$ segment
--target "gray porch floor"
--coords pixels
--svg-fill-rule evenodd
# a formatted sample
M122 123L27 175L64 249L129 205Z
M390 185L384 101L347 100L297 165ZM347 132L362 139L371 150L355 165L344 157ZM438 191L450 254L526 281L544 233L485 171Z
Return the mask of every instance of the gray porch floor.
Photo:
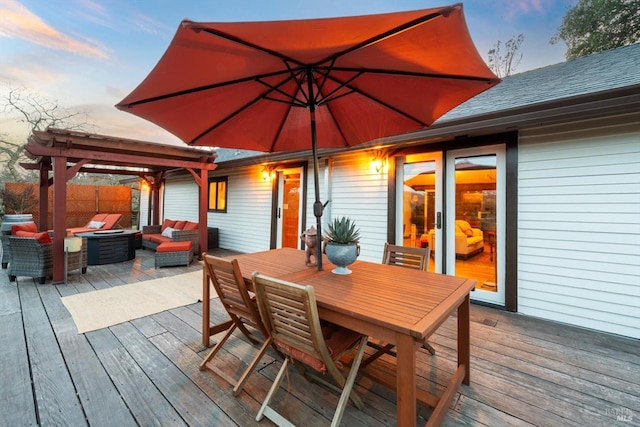
M136 259L125 263L90 267L84 277L73 273L66 285L39 285L29 278L19 278L17 283L10 283L5 269L0 272L0 329L2 333L0 397L0 426L50 425L55 426L129 426L168 425L209 426L232 425L272 425L267 419L258 424L253 419L281 363L275 353L268 353L239 396L234 398L229 385L210 371L200 372L197 367L208 351L200 342L201 302L85 334L77 334L73 320L61 301L61 296L188 272L202 267L197 261L187 267L154 269L152 252L138 250ZM545 321L472 304L471 346L471 386L462 386L442 425L496 426L507 425L563 426L640 426L640 341L633 340ZM333 393L308 382L293 370L282 384L291 394L280 391L280 404L296 423L307 426L328 425L337 400ZM456 321L451 317L429 340L438 353L434 356L420 352L417 369L422 385L438 395L455 369ZM394 393L362 376L356 386L366 404L363 412L348 405L342 424L352 426L396 425ZM222 366L234 366L238 359L247 360L252 354L249 344L237 334L217 358ZM419 404L418 424L423 425L431 410ZM373 364L376 369L393 368L392 357ZM226 313L215 303L213 318L222 319ZM232 252L218 250L211 252L226 256Z

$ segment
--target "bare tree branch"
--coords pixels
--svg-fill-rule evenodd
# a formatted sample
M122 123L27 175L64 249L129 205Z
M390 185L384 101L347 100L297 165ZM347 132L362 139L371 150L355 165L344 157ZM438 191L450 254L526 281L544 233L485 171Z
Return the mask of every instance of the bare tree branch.
M510 38L504 45L504 52L502 51L503 47L502 42L498 41L493 48L488 51L488 63L490 68L499 78L503 78L514 73L522 58L522 54L519 50L524 40L524 34L520 33L517 37Z
M2 100L2 108L4 112L16 114L16 123L25 123L29 133L25 136L24 142L12 142L7 134L0 134L0 164L2 168L0 174L0 181L22 181L28 178L33 178L33 174L18 168L19 163L26 160L24 149L28 135L37 130L44 130L49 127L88 131L95 126L88 123L88 112L63 108L57 100L45 98L22 89L9 88L8 93Z

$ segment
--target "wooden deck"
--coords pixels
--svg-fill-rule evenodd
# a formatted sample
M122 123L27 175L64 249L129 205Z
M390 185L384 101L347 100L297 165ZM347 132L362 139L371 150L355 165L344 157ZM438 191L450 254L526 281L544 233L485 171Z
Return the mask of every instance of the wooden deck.
M233 396L229 385L210 371L200 372L197 368L208 350L201 345L201 302L85 334L77 334L73 320L60 300L62 296L201 269L198 263L185 267L155 269L151 252L138 250L136 259L125 263L89 267L86 275L71 274L68 285L39 285L29 278L19 278L17 283L9 283L6 270L0 271L0 323L1 339L0 426L151 426L231 426L272 425L267 419L258 424L253 419L281 362L271 349L238 397ZM640 426L640 342L540 320L472 304L471 347L471 386L464 386L454 400L443 424L449 426ZM306 381L295 371L282 383L292 394L279 393L282 406L295 423L306 426L327 425L338 400L333 393ZM437 394L455 369L456 321L450 318L429 340L438 354L420 353L417 367L422 385ZM395 424L395 394L361 376L356 387L366 404L363 412L349 405L343 419L343 426L387 426ZM249 360L248 343L238 334L215 359L224 366L224 361ZM392 357L372 364L370 368L384 370L392 367ZM430 411L419 404L419 425L423 425ZM214 303L214 318L223 318L224 311Z

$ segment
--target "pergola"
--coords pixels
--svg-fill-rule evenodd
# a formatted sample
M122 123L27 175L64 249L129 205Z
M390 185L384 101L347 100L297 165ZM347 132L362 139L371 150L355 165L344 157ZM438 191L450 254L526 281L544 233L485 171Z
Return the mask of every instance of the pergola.
M44 231L49 230L48 217L48 187L53 185L53 250L54 256L53 283L64 281L64 239L66 235L66 183L80 172L139 176L150 183L153 215L152 220L154 224L159 224L159 210L160 188L168 171L178 169L185 169L190 172L199 188L199 223L201 251L207 252L208 172L215 169L215 153L206 150L162 144L66 130L49 128L45 131L34 131L25 147L28 156L36 162L20 164L26 169L39 170L39 215L40 219L39 230Z

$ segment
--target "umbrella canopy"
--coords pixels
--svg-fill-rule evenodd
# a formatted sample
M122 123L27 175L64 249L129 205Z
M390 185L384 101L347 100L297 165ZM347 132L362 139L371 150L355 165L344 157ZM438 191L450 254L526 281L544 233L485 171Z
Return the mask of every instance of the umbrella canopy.
M376 15L306 20L227 23L202 23L183 21L169 47L154 69L140 85L116 106L157 124L177 136L187 144L246 149L267 152L313 150L317 228L321 235L322 204L319 199L317 149L346 147L426 127L447 111L500 82L478 54L467 29L461 3L446 7Z

